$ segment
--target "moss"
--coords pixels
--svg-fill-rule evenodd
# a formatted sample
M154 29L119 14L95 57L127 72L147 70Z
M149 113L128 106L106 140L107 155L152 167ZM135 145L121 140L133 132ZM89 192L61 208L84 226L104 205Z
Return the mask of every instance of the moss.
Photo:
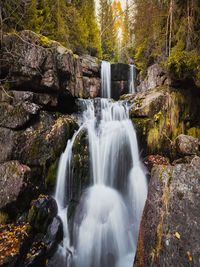
M200 128L196 127L194 127L190 128L187 132L187 135L193 136L194 137L200 139Z
M159 143L160 141L160 136L159 129L155 127L153 128L151 128L148 133L147 141L148 147L151 149L149 150L159 149L160 145Z
M0 212L0 225L5 224L6 224L6 223L8 219L8 214L4 212Z
M169 71L173 78L183 80L190 79L194 79L196 82L197 85L199 82L199 76L200 76L199 72L199 68L198 68L200 60L200 56L196 50L189 51L185 51L183 42L179 41L175 47L173 48L170 56L168 60L167 65Z
M57 160L53 162L55 163L51 164L51 165L48 169L48 170L45 180L45 184L48 190L49 189L54 188L55 186L56 180L56 176L58 167L59 159L55 159Z
M133 118L132 120L134 125L136 129L139 133L140 135L145 136L147 135L148 123L149 125L150 119L146 118Z
M52 41L48 38L46 36L40 35L39 36L40 39L39 40L41 45L47 47L49 47L52 43Z
M177 136L184 133L185 125L184 127L184 122L180 122L177 126L178 127L174 127L172 133L172 140L175 140Z

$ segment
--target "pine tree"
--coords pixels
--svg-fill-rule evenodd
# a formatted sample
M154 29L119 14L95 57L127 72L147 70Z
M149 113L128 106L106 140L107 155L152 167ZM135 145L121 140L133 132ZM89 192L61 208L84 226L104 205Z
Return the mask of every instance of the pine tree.
M103 58L106 60L115 61L116 59L116 34L114 26L114 21L112 8L112 4L111 0L100 0L99 17L99 19L101 27L101 41L103 53Z
M95 5L94 0L83 0L81 1L76 1L76 8L78 9L81 16L85 23L86 29L87 27L86 31L88 31L87 45L87 49L89 53L93 55L98 55L96 56L101 57L102 54L100 36L100 32L97 23L97 21L95 13Z

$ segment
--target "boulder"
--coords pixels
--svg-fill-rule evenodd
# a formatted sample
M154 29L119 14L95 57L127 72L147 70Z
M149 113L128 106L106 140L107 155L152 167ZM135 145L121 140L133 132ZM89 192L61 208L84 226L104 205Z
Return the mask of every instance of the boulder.
M199 234L200 230L199 219L200 201L199 203L200 189L199 185L200 177L200 158L196 156L191 159L190 163L184 164L178 164L174 166L156 166L152 169L148 195L142 218L136 257L134 267L159 266L199 266Z
M29 209L28 216L28 221L29 223L32 227L35 232L39 233L43 233L45 234L49 225L52 223L53 219L57 214L57 204L55 200L51 197L47 195L40 195L38 198L38 199L32 201L30 211Z
M4 208L9 205L14 204L16 204L17 199L23 199L23 195L28 185L30 177L30 169L28 166L20 164L18 161L10 161L0 165L0 209Z
M63 239L63 225L61 220L60 217L57 216L56 218L55 216L52 222L49 226L47 230L47 232L45 236L44 241L46 245L47 251L47 255L50 257L56 252L58 245Z
M182 134L178 136L175 141L176 149L179 154L183 156L186 155L191 155L198 154L199 152L199 146L200 144L198 138L194 138L194 137Z
M39 110L39 106L36 105L36 104L25 101L26 102L15 104L17 105L11 105L7 103L0 103L0 127L3 127L13 129L19 129L25 127L31 120L33 118L38 114Z

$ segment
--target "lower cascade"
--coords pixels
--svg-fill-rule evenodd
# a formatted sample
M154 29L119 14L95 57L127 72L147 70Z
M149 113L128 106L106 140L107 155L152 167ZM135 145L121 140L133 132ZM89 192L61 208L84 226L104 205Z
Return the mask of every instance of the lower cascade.
M63 222L64 234L64 239L57 254L64 259L56 266L77 267L132 267L135 256L140 220L147 194L147 183L144 171L141 163L139 157L136 133L129 117L129 108L127 103L119 101L115 102L109 99L98 98L93 100L79 100L83 110L80 119L80 125L79 129L68 143L65 150L60 159L58 173L55 198L57 202L59 215ZM89 146L90 174L91 185L83 192L75 213L72 234L69 234L67 215L68 204L72 193L71 189L73 186L73 176L71 170L73 147L75 140L83 130L87 132Z

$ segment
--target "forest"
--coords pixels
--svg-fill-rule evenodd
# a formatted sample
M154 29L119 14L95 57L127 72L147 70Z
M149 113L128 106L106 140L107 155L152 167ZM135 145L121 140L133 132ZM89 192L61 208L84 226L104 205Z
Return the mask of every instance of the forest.
M0 0L0 267L194 267L200 266L199 224L200 194L200 0Z

